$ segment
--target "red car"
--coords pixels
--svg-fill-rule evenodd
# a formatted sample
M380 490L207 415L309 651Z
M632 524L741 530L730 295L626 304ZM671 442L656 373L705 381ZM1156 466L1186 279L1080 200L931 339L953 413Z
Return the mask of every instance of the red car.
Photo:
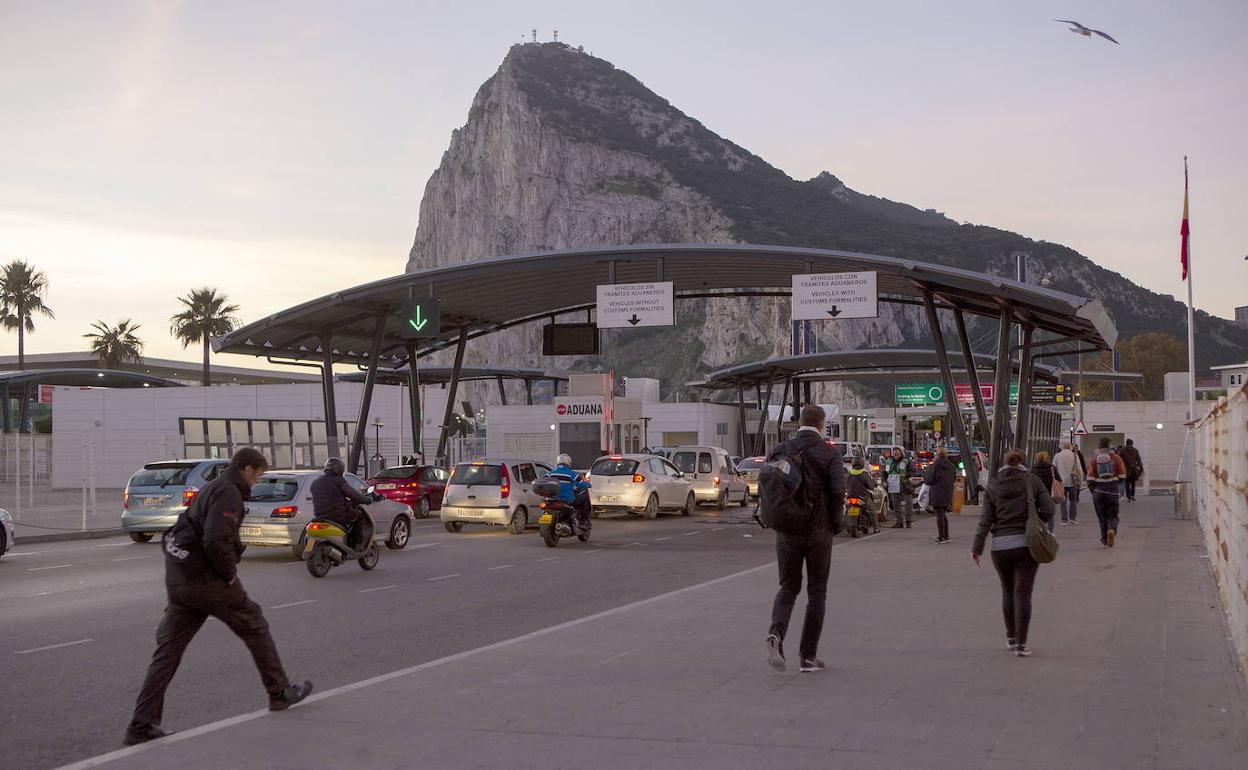
M391 500L409 505L417 518L427 518L431 511L440 510L449 474L445 469L430 465L398 466L382 470L367 481L367 485L374 486L376 492Z

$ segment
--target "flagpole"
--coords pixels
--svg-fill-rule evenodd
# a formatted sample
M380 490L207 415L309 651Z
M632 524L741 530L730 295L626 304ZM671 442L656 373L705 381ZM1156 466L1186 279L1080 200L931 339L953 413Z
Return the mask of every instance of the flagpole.
M1195 343L1193 297L1193 275L1189 233L1187 237L1187 263L1186 267L1187 289L1188 361L1189 375L1189 422L1195 421L1197 417L1195 407L1196 374L1195 367ZM1184 159L1185 171L1185 221L1187 218L1187 174L1187 155Z

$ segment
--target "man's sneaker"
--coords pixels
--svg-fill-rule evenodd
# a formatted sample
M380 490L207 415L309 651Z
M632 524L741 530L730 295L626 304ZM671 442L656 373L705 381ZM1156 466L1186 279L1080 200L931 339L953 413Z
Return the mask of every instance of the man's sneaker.
M824 663L820 660L815 658L803 658L801 662L800 672L804 673L819 672L823 671L826 667Z
M1078 525L1079 522L1075 519L1074 520L1073 518L1069 520L1069 524L1074 525Z
M132 725L127 727L123 741L124 745L131 746L143 743L164 737L171 733L163 730L157 725L148 724L141 727L136 727Z
M939 537L934 537L933 540L934 543L938 543L938 544L943 542L943 539Z
M310 681L305 681L301 684L290 684L277 695L269 695L269 711L280 711L285 710L307 698L314 688Z
M1032 653L1030 649L1027 645L1023 644L1016 645L1015 654L1019 657L1029 657Z
M1071 522L1064 520L1060 522L1060 526L1066 526Z
M1013 639L1007 638L1006 649L1009 651L1015 651L1018 646L1017 642Z
M1114 547L1116 534L1115 530L1109 529L1107 532L1106 546L1110 548Z
M768 661L771 667L777 671L784 671L786 667L786 663L783 652L782 641L777 634L772 634L767 637L766 642L768 653Z

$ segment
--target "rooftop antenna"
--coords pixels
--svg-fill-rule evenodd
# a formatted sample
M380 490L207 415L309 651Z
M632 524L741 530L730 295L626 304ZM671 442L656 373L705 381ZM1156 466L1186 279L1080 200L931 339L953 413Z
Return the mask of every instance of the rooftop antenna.
M532 40L532 42L536 43L537 41L537 32L536 28L535 28L531 30Z
M558 42L558 31L557 29L553 31L553 38L554 42Z

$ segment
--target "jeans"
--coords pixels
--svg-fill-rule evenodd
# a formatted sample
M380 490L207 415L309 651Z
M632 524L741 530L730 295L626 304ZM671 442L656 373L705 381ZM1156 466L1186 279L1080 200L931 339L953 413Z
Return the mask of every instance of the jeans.
M1104 493L1093 490L1093 500L1100 528L1101 544L1107 544L1107 531L1112 529L1116 532L1119 526L1119 497L1112 493Z
M1075 521L1076 519L1078 501L1079 499L1080 487L1065 486L1066 500L1061 502L1061 517L1062 521Z
M187 647L209 616L216 617L228 626L244 643L250 651L266 691L271 695L279 694L289 683L260 607L248 598L240 583L229 585L222 582L167 586L168 604L157 632L157 645L137 701L131 724L135 729L150 725L159 725L163 714L164 696Z
M1136 480L1129 477L1124 480L1124 490L1128 500L1134 500L1136 492Z
M906 523L911 522L913 497L911 493L906 491L896 493L889 493L890 503L894 513L894 519L895 523Z
M773 604L770 632L784 640L797 597L801 590L804 564L807 578L807 603L799 650L802 659L815 658L824 619L832 546L832 532L825 526L819 526L808 533L799 536L776 532L776 548L779 571L780 587Z
M949 540L948 506L931 506L936 514L938 534L938 540Z
M1032 611L1032 594L1039 565L1032 556L1027 546L991 552L992 561L1001 582L1003 617L1008 639L1026 645Z

